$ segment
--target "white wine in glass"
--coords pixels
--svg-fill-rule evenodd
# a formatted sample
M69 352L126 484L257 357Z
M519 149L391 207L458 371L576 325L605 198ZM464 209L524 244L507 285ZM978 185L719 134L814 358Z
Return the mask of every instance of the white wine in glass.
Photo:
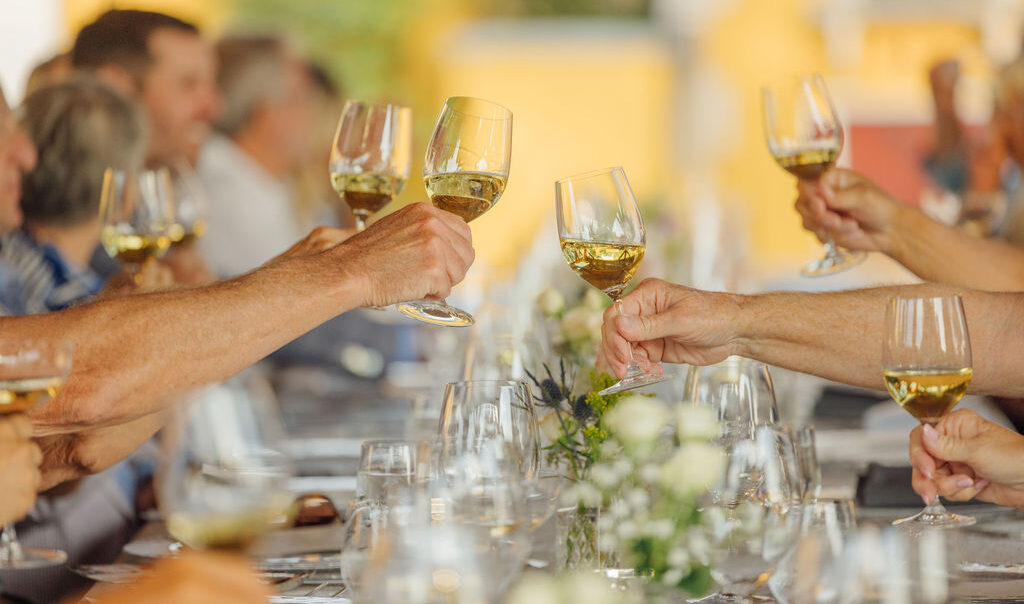
M163 256L172 243L171 235L175 225L174 196L170 172L163 168L138 172L107 169L104 175L100 207L102 221L101 242L107 253L123 263L131 270L137 271L144 264Z
M797 76L762 88L762 103L765 137L770 152L781 167L801 180L816 180L835 165L843 145L842 129L823 78L817 74ZM826 254L823 259L807 264L801 272L803 276L812 277L829 275L855 266L864 260L866 254L841 249L830 240L825 243Z
M0 414L7 415L27 412L36 406L46 404L55 397L63 386L71 370L72 362L72 343L61 340L0 340ZM4 525L0 540L0 570L39 568L63 564L67 558L66 552L54 549L26 548L19 544L13 522Z
M348 101L343 109L331 151L329 170L332 187L353 213L358 231L365 229L367 219L393 200L401 191L409 175L411 163L412 135L412 113L409 108L387 104L371 104L358 101Z
M186 246L191 245L206 232L209 213L209 200L206 190L194 168L183 159L169 166L174 210L174 220L168 231L172 246Z
M923 424L935 425L952 410L965 393L973 375L971 345L961 298L957 295L926 297L908 295L891 297L886 311L886 337L883 348L883 378L893 399ZM917 515L895 521L895 525L907 523L923 526L942 527L974 525L975 518L949 513L937 498Z
M587 282L608 295L621 311L620 296L635 274L644 255L646 236L642 219L633 193L621 166L570 177L556 181L556 214L561 248L568 265ZM599 393L603 395L641 387L667 380L666 376L646 372L636 363L630 346L630 363L622 380Z
M489 101L468 97L450 97L445 102L427 149L423 171L425 189L435 207L455 214L468 223L477 218L496 204L505 188L508 177L511 151L512 115L507 108ZM409 316L431 324L447 326L470 326L476 321L468 312L450 306L443 300L418 300L395 305L398 310Z

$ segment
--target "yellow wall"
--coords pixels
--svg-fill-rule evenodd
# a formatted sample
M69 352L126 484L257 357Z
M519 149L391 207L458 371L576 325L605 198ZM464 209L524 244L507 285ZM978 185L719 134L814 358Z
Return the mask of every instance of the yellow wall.
M207 31L215 32L222 26L229 14L230 6L229 0L135 0L123 1L101 0L65 0L65 16L66 36L69 43L73 38L75 32L102 12L111 8L152 10L167 13L194 23Z

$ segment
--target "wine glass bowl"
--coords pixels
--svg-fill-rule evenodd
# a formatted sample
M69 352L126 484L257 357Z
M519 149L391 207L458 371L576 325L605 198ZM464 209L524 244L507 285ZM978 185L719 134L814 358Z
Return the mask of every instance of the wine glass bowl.
M358 231L365 229L366 220L393 200L402 190L410 172L412 149L412 113L410 108L388 104L374 104L349 100L344 106L331 150L329 169L332 185L341 200L345 202L353 213Z
M101 242L107 253L134 270L138 270L143 264L163 256L171 245L171 235L175 223L174 196L171 175L166 168L138 171L108 169L104 173L100 207L102 221Z

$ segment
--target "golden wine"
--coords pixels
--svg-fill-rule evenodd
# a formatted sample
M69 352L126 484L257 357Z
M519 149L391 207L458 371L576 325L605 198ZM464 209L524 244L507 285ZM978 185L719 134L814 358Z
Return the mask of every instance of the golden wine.
M141 264L150 258L160 258L170 246L171 240L169 236L162 235L139 234L119 230L115 227L108 226L103 229L101 236L103 246L108 254L127 264Z
M331 181L334 189L356 215L364 218L377 212L393 199L402 189L404 185L404 179L393 175L366 173L341 173L331 172Z
M206 230L206 222L203 220L197 220L192 225L188 226L177 223L173 224L168 230L168 236L172 245L181 245L183 246L191 244L204 235Z
M455 172L429 175L424 180L425 188L433 204L438 208L456 214L468 223L481 215L493 206L502 194L506 184L506 177L501 175L481 172Z
M39 377L33 378L6 380L0 380L0 414L19 413L28 411L37 405L46 403L55 397L65 382L65 377Z
M245 548L262 534L270 530L272 522L282 513L276 508L246 510L236 514L203 514L184 512L172 512L167 518L167 529L172 536L189 546L198 549L223 549L240 550Z
M789 151L775 156L776 161L781 167L800 179L817 179L833 166L839 154L839 147L830 147L828 148L811 148Z
M570 266L574 270L586 281L614 299L618 297L634 275L645 253L644 245L621 243L595 242L566 239L561 239L561 246L563 254Z
M883 371L886 385L892 397L907 411L916 418L925 423L934 424L947 414L961 400L971 380L973 373L971 368L940 368L936 369L896 369Z

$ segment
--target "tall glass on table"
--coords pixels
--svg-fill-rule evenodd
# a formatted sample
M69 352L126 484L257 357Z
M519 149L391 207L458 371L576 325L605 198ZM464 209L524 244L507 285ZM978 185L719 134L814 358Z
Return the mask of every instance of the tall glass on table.
M355 218L357 232L365 229L367 220L395 198L402 190L410 172L412 148L412 113L409 108L388 104L372 104L359 101L347 101L344 107L331 150L329 170L332 185L339 196L349 207Z
M816 180L834 166L843 146L842 128L823 78L818 73L793 77L778 83L762 87L763 118L766 141L770 152L780 166L799 179ZM800 273L806 277L824 276L851 268L864 260L865 256L862 252L853 252L837 247L830 239L825 242L826 257L806 265Z
M634 196L623 169L619 166L560 179L555 183L557 224L562 252L570 267L585 281L610 297L621 313L620 297L635 274L645 253L645 228ZM631 346L627 371L622 380L598 393L603 395L641 387L667 380L666 376L645 372L635 360Z
M55 397L64 384L71 370L72 362L72 343L60 340L0 340L0 415L26 413L36 406L46 404ZM30 569L63 564L67 558L66 552L53 549L25 548L19 544L13 523L7 523L0 534L0 569Z
M883 350L883 375L889 393L900 406L924 424L935 425L956 406L965 393L973 375L971 345L962 301L959 295L933 296L908 296L894 296L889 300L886 313L886 329ZM975 518L949 513L937 498L917 515L895 521L894 525L908 523L925 527L969 526L975 523Z
M427 148L423 171L425 188L434 206L457 215L467 223L477 218L494 206L504 191L509 173L511 149L512 114L507 108L489 101L468 97L451 97L446 100ZM476 322L468 312L448 305L444 300L419 300L397 304L396 308L404 314L428 323L445 326L469 326Z

